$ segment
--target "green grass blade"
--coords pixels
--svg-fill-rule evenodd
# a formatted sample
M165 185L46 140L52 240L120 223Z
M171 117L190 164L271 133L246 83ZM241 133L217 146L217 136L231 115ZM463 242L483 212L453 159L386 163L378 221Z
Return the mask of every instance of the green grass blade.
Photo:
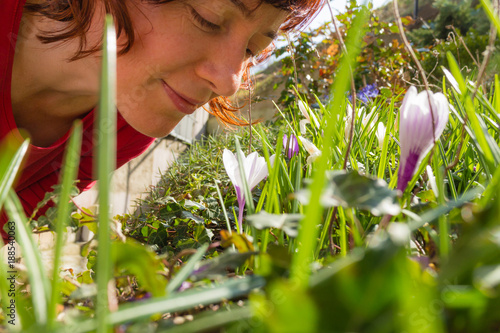
M12 270L4 260L4 256L2 254L0 257L0 298L2 309L4 312L4 316L7 317L4 321L8 321L15 318L9 317L10 313L9 314L8 306L10 306L12 297L9 297L10 282L8 283L9 280L7 280L12 271ZM2 239L0 239L0 249L5 245ZM11 250L11 245L7 245L6 251Z
M500 83L498 75L499 74L495 74L494 99L494 107L497 113L500 113Z
M444 168L440 162L440 155L435 150L432 161L434 172L437 189L438 193L436 193L438 203L442 206L445 202L444 187ZM449 227L447 218L444 214L438 217L439 225L439 236L440 238L439 247L441 258L442 260L446 260L449 254L450 243L449 238Z
M391 101L391 106L389 114L389 118L386 124L386 128L381 155L377 175L378 178L385 180L385 172L387 168L387 158L389 155L389 150L388 152L390 138L390 134L393 128L394 121L394 117L393 106L394 101ZM375 131L378 129L376 127Z
M249 215L253 214L254 210L255 210L251 193L251 189L249 188L247 180L245 171L244 162L242 159L242 157L239 152L241 151L241 147L238 139L235 135L236 154L238 162L239 170L241 177L243 187L243 191L245 198L247 210L247 214ZM239 221L240 225L243 221Z
M270 175L267 182L269 184L268 191L268 195L267 200L265 204L265 211L273 213L272 207L279 207L279 196L278 191L276 187L278 183L279 171L281 167L282 153L282 147L281 143L284 135L283 130L281 130L278 135L276 151L276 157L273 165L271 166L269 162L268 166L270 171ZM281 213L275 210L274 210L274 213Z
M447 51L447 56L451 72L457 81L463 94L464 100L464 107L470 122L470 126L477 140L479 146L487 162L490 169L493 170L498 163L500 158L497 153L498 147L494 148L488 142L494 141L493 139L489 140L489 135L485 126L482 126L478 118L471 98L468 96L465 84L456 61L451 53Z
M97 150L97 174L99 182L99 214L97 272L97 285L98 293L96 309L97 325L97 332L103 333L108 331L108 283L110 279L112 266L111 257L109 222L110 214L109 197L111 182L111 172L115 169L116 157L116 76L116 36L112 16L107 14L105 21L101 81L101 89L97 126L98 135Z
M30 142L26 141L20 145L18 143L12 136L7 136L0 147L1 152L0 157L0 206L1 208L7 197L8 193L14 182L17 173L20 167L22 159L26 152ZM3 309L7 309L7 307L10 303L8 293L9 287L7 283L7 272L10 271L2 256L0 259L0 293ZM3 247L4 243L0 239L0 247Z
M307 288L310 272L310 266L317 243L317 226L321 221L323 210L320 203L320 198L326 179L325 173L332 158L332 149L334 145L335 132L338 121L336 116L341 114L341 105L344 105L345 95L350 79L351 74L350 72L355 63L355 60L360 51L359 45L362 40L362 27L368 17L369 13L368 8L363 8L354 20L348 36L347 45L348 52L343 57L333 85L331 90L333 98L333 102L329 106L330 110L325 116L327 125L324 132L323 149L323 153L318 162L313 177L313 182L310 188L311 194L310 201L305 210L305 216L300 223L299 234L297 238L297 252L293 254L290 276L293 281L301 288Z
M16 229L16 240L22 250L22 254L26 264L31 290L31 295L33 306L33 312L37 325L45 325L47 322L48 309L47 311L48 298L50 294L50 286L44 269L42 263L39 250L35 243L27 226L27 219L24 213L24 210L19 199L13 190L11 190L5 202L5 207L9 218L15 222Z
M485 12L490 20L495 26L498 35L500 36L500 20L497 13L496 15L490 1L488 0L480 0L480 1Z
M20 146L13 136L7 135L2 143L0 158L0 208L2 207L4 202L8 195L8 193L12 186L23 159L29 146L29 140L25 140Z
M480 201L479 200L479 205L481 209L485 209L493 200L497 194L497 189L500 189L500 168L497 168L495 171L493 176L490 182L487 186L483 193L483 195Z
M16 176L21 164L21 162L26 152L29 145L29 140L25 141L23 144L19 145L17 141L11 136L7 136L2 143L0 148L1 152L0 157L0 208L2 207L14 182ZM8 271L11 271L3 259L5 257L1 256L0 259L0 293L3 309L7 309L7 307L10 303L8 293L10 287L7 283L7 277ZM0 249L5 244L0 239Z
M110 314L109 319L109 323L114 325L126 322L132 322L142 318L149 317L157 313L178 312L188 310L200 305L206 305L214 303L218 303L224 300L236 298L248 294L254 289L263 287L265 284L265 279L258 276L249 276L239 279L233 279L229 281L212 288L196 289L174 294L172 297L159 297L144 301L139 304L131 304L122 306L117 312ZM87 332L95 329L96 323L92 319L78 324L74 326L73 333L80 332Z
M205 253L209 246L209 244L203 244L197 251L188 261L175 276L167 285L167 293L169 294L174 293L189 276L193 272L195 265L204 257Z
M65 154L61 175L62 180L61 183L62 187L57 209L56 232L56 238L54 254L51 295L50 300L50 304L48 310L48 329L52 330L55 324L56 316L56 309L57 305L60 301L60 291L61 285L59 275L59 268L61 257L62 249L64 242L64 230L70 218L70 207L69 203L71 190L72 186L77 174L80 158L81 141L82 133L82 124L80 120L76 120Z
M218 194L219 200L224 216L227 228L227 229L231 234L232 232L230 221L228 217L227 212L225 205L224 200L221 193L220 189L218 185L219 181L217 179L215 182L215 186Z
M165 329L159 329L156 333L179 333L202 332L223 332L222 327L225 327L230 324L235 323L243 324L239 327L251 327L253 313L251 307L245 306L230 309L225 311L223 310L202 314L198 316L195 316L195 320L179 325ZM246 320L248 321L246 323L242 322Z

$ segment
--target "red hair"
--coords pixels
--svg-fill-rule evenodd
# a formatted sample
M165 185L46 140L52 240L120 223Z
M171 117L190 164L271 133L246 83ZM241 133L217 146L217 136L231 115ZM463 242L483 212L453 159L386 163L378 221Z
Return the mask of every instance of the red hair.
M37 36L43 43L50 43L69 40L75 38L79 38L79 49L70 60L75 60L83 58L100 50L100 45L87 46L86 34L90 27L91 20L95 11L97 0L54 0L32 3L28 1L25 5L25 10L30 13L35 13L54 20L67 23L66 27L61 30L52 32L44 32ZM290 13L280 28L280 31L285 32L301 28L309 23L323 5L326 0L262 0L261 3L266 3ZM126 2L122 0L103 0L106 12L113 15L117 31L117 38L124 34L126 42L119 49L118 56L127 53L135 42L134 30ZM210 108L209 112L216 116L224 123L235 125L245 125L249 123L233 114L240 109L231 104L227 98L221 96L209 101ZM256 63L263 61L271 54L273 44L256 57ZM161 4L174 1L172 0L140 0L148 3ZM243 84L239 87L249 89L249 85ZM245 73L243 81L249 81Z

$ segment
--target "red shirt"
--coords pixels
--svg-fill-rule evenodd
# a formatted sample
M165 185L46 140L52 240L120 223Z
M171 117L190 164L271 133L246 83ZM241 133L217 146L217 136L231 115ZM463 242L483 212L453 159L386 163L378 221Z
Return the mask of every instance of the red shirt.
M45 193L51 191L51 187L59 182L59 178L64 150L70 133L67 133L49 147L38 147L31 144L15 189L28 216L32 213L38 202L43 199ZM11 131L21 142L23 139L18 130L13 116L11 100L11 86L12 68L16 42L24 4L26 0L0 0L0 7L0 141ZM154 140L134 130L118 113L117 124L117 159L116 164L117 168L144 152ZM94 110L90 110L88 114L83 118L83 132L81 152L81 158L78 175L80 192L90 189L95 182L93 175L93 160L94 148L92 131L94 122ZM6 214L1 213L0 220L0 227L2 236L5 242L6 236L3 227L7 220Z

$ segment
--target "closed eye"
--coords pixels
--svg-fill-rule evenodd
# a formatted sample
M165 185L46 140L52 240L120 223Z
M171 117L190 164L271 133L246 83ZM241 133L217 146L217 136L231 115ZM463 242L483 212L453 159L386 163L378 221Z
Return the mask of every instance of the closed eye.
M190 11L193 18L196 22L200 24L200 26L207 29L215 32L221 30L220 26L203 18L194 8L190 7Z

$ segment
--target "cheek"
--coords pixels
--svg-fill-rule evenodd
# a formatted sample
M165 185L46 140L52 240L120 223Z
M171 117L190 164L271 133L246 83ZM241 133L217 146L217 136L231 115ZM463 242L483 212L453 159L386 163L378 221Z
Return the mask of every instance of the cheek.
M148 86L148 81L145 67L139 67L139 64L131 64L122 60L118 60L117 77L117 94L118 106L121 111L124 111L131 108L135 108L139 105L145 102L152 88L152 85Z

